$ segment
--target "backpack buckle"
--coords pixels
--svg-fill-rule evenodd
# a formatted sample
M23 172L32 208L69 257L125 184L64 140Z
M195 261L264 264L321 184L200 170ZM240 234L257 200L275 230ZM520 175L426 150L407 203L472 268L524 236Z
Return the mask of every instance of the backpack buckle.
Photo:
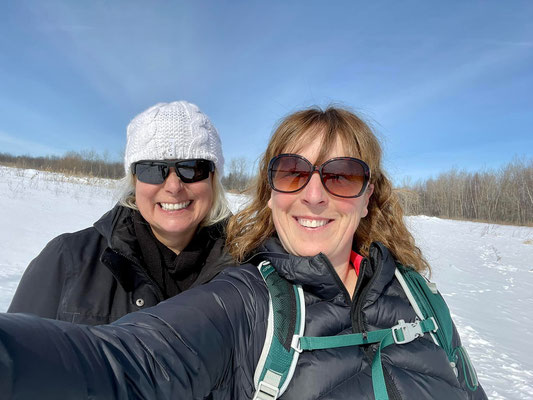
M255 400L276 400L278 397L279 392L279 388L267 383L268 382L262 381L258 383L258 386L256 392L253 398Z
M424 335L422 328L418 319L416 319L415 322L407 323L403 320L399 320L397 325L391 327L393 339L396 344L403 344L408 343Z

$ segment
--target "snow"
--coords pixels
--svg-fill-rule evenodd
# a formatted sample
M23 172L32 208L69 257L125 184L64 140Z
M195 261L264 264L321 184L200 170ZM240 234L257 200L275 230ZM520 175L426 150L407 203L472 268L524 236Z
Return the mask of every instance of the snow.
M476 367L480 381L490 399L533 399L533 347L528 342L533 336L533 228L447 220L431 217L417 216L407 218L407 223L421 249L432 266L432 276L449 305L462 339ZM89 226L116 203L116 182L109 180L66 177L60 174L0 167L0 237L0 311L6 311L22 273L28 264L52 238L62 233L75 231ZM244 196L229 194L228 199L232 210L238 210L247 201Z

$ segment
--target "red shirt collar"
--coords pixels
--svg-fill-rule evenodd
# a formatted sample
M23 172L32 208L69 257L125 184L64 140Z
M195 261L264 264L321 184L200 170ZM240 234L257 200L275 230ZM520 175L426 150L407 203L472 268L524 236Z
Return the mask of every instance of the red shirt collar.
M350 263L354 268L357 276L359 275L360 265L363 258L362 256L352 250L350 256Z

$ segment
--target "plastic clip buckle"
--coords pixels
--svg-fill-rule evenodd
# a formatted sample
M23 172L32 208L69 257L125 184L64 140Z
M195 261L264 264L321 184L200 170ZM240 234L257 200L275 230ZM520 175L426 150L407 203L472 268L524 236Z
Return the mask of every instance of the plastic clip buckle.
M396 344L403 344L408 343L419 337L423 336L424 334L420 325L420 321L417 319L416 321L411 323L407 323L403 320L399 320L397 325L392 327L392 333L393 339ZM402 341L397 337L400 333L403 337Z
M278 397L279 392L279 388L269 384L263 381L261 381L258 386L254 399L261 400L276 400Z

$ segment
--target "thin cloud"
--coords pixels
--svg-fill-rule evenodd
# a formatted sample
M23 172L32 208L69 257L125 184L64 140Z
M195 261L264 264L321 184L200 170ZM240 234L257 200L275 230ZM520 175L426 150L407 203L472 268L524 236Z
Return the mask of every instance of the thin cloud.
M71 24L67 25L42 24L41 24L36 26L36 30L37 29L43 32L54 32L58 31L65 32L73 32L88 31L95 30L96 27L88 25L75 25Z
M2 149L6 149L10 152L22 154L40 154L55 155L60 154L63 152L56 148L34 141L21 139L17 136L5 133L0 131L0 141Z
M485 75L492 74L496 71L502 70L511 63L515 63L517 59L523 57L525 53L520 50L518 46L505 46L493 51L487 52L480 56L476 56L474 61L465 62L450 70L449 74L442 74L436 79L427 79L423 83L416 86L407 87L403 92L394 94L388 99L372 107L380 118L393 119L428 102L445 94L455 91L459 89L463 90L465 86ZM526 44L529 42L520 42Z
M493 41L488 41L485 43L515 47L533 47L533 41L509 41L491 40Z

